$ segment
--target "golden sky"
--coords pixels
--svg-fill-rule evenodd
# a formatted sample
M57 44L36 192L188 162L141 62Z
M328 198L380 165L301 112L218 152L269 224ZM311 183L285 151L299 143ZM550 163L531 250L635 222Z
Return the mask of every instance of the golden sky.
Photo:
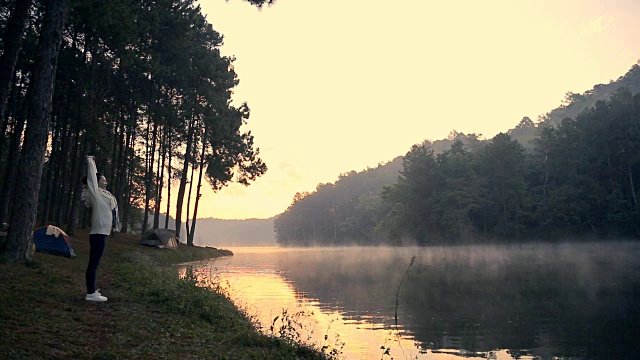
M582 92L622 76L640 57L640 1L630 0L433 1L427 0L277 0L273 6L259 10L240 0L200 0L200 6L215 29L224 35L223 54L236 57L235 66L240 82L234 93L234 103L247 102L252 112L246 130L251 130L269 171L250 186L232 185L215 194L207 186L198 211L198 218L212 217L226 219L267 218L284 212L296 192L313 191L317 184L336 181L340 173L372 167L406 153L413 144L446 138L450 131L482 134L486 139L514 127L525 115L534 119L560 105L567 91Z

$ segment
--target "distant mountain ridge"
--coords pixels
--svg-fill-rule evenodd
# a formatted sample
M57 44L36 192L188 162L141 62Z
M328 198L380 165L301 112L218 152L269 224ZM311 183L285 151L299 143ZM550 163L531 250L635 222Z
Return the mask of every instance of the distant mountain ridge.
M253 219L233 220L208 218L198 219L196 223L196 231L194 240L194 244L200 246L228 247L249 246L276 246L274 227L274 218L264 219Z
M253 219L233 220L209 218L201 218L196 220L196 230L194 240L194 245L201 246L210 246L219 248L245 246L276 246L273 222L275 218L263 219ZM183 222L181 232L181 242L185 243L186 235L185 225ZM175 229L175 220L170 216L168 228ZM160 227L163 228L165 221L165 214L160 214ZM153 218L151 214L150 228L152 226Z

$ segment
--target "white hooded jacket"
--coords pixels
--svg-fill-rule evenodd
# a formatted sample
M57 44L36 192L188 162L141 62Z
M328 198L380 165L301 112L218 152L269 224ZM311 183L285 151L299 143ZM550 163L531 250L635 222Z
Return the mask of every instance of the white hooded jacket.
M119 218L117 200L109 191L99 188L98 183L96 166L93 157L87 157L87 190L82 196L86 206L93 208L90 234L98 234L109 235L112 229L119 232ZM114 224L114 215L113 211L115 211L115 227Z

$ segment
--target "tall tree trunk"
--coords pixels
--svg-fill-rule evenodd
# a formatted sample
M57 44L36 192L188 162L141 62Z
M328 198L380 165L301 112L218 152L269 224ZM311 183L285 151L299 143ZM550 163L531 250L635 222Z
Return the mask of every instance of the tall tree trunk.
M172 154L171 137L168 133L168 162L167 167L168 165L167 172L167 205L164 228L168 230L169 224L170 210L171 200L172 176L171 172L172 168L171 164L172 158Z
M51 153L49 157L48 165L46 170L46 174L43 185L45 190L42 194L42 203L44 207L40 221L40 226L45 226L52 215L52 194L55 192L53 187L56 180L53 175L55 167L53 164L59 152L59 141L60 133L55 120L58 117L52 116L52 129Z
M44 158L47 142L48 129L57 62L63 31L67 6L67 0L50 0L47 5L43 26L41 31L35 63L35 69L32 86L33 94L29 121L25 134L23 149L29 149L22 153L18 166L15 199L7 241L7 247L11 260L16 261L31 260L33 254L32 249L32 242L33 228L38 205L38 198Z
M151 123L149 118L147 122L145 141L146 145L145 150L145 199L143 211L144 211L143 220L141 226L141 233L145 233L147 229L148 225L148 216L149 198L148 193L149 185L149 179L148 177L150 165L150 129Z
M194 246L194 239L196 226L198 206L199 206L199 201L201 196L202 176L203 178L204 168L205 162L204 162L206 151L206 144L203 139L203 144L200 161L200 169L197 188L196 194L196 198L194 207L193 218L191 226L191 230L189 234L187 241L187 245ZM205 139L205 136L202 137Z
M21 74L21 76L16 78L16 81L13 86L13 91L9 98L12 106L8 105L4 115L11 115L12 122L9 121L10 116L5 116L4 121L0 122L2 127L0 130L0 136L4 139L8 136L7 132L11 123L15 129L16 125L16 118L21 117L23 118L19 121L23 121L26 117L24 110L24 104L28 102L26 98L22 93L22 89L26 86L25 83L28 76L25 74ZM7 144L6 145L7 140L0 140L0 158L4 158ZM4 174L7 171L0 165L0 174ZM3 165L6 169L6 164Z
M124 173L121 178L120 191L121 196L118 202L120 211L122 224L121 233L126 233L128 229L128 219L130 210L131 184L130 180L133 174L134 153L135 131L135 125L127 127L124 154L123 159L128 159L128 161L123 163L122 170ZM135 103L133 103L130 110L130 124L137 124L137 112Z
M627 170L629 174L630 187L631 189L632 197L636 212L636 214L639 210L638 203L636 196L634 183L631 169L629 165L627 163Z
M2 55L0 58L0 123L4 123L8 96L19 54L24 33L26 28L29 10L32 4L33 0L17 0L13 10L6 26L3 41L4 46Z
M128 164L128 169L127 173L126 182L124 201L124 208L122 214L122 225L121 232L125 234L128 230L128 225L129 213L131 210L131 192L133 173L133 167L134 163L133 159L134 153L135 131L135 127L131 126L128 134L130 142L127 147L127 151L129 152L130 156L129 155L130 160ZM135 113L133 116L134 120L136 118ZM135 121L132 123L135 124Z
M52 173L53 177L46 180L52 182L53 193L49 194L51 199L50 204L51 208L49 220L54 222L58 226L62 226L63 221L62 219L66 204L64 200L70 197L69 187L67 183L70 178L69 169L70 169L69 158L69 135L70 137L69 114L70 102L67 100L68 86L64 86L64 91L55 92L52 110L53 114L52 119L56 125L54 129L58 135L58 143L55 157L52 151L48 166L53 167ZM62 89L61 85L58 89Z
M121 184L123 177L126 172L125 149L128 143L126 127L125 122L126 115L125 114L125 109L121 109L120 119L119 124L120 128L119 130L118 153L114 161L115 166L113 172L117 174L114 178L114 195L117 199L121 199L123 193ZM121 208L119 200L118 202L120 208Z
M157 139L157 125L151 122L149 118L147 130L147 144L145 158L146 156L145 191L144 216L142 231L143 234L148 228L150 206L149 205L151 198L151 190L154 184L153 183L154 173L153 168L155 160L155 150ZM153 126L153 132L151 135L151 143L149 137L150 126Z
M161 209L160 207L162 199L162 191L164 187L164 171L166 156L166 130L167 129L163 128L161 138L161 143L159 157L157 174L158 174L159 183L157 187L155 206L154 213L154 221L153 228L158 230L159 226L159 221Z
M154 179L154 172L155 156L157 144L158 131L158 126L155 122L153 124L152 143L150 151L151 156L150 159L147 177L147 183L145 191L145 211L149 212L150 208L149 204L152 196L152 190L156 185Z
M182 223L182 208L184 200L184 196L186 188L187 176L188 169L190 161L189 157L191 153L192 144L193 140L194 126L193 122L194 122L193 116L190 116L189 125L188 123L187 141L185 155L178 192L177 198L176 213L175 225L176 231L176 235L179 239Z
M112 132L110 135L113 141L112 144L112 148L111 161L112 165L108 183L110 185L110 189L113 195L115 195L117 186L115 181L117 168L118 142L119 142L118 131L118 121L114 121L112 125Z
M186 213L185 230L186 230L187 245L193 245L192 243L190 244L189 242L192 237L190 233L189 216L189 210L190 212L193 185L194 173L196 168L195 163L195 153L197 150L197 144L194 144L193 155L194 163L191 168L191 173L189 183L189 187L187 204Z
M73 194L70 198L70 203L67 220L67 225L66 232L70 235L74 235L76 226L79 224L84 227L84 216L86 208L81 202L82 183L81 178L86 172L86 163L85 159L89 152L88 139L88 134L81 134L83 118L82 113L84 103L79 96L75 106L75 110L73 123L74 133L74 147L73 154L80 154L73 157L72 174L74 177ZM84 85L85 77L79 75L76 86L69 86L67 99L71 99L75 96L74 92L81 93L77 89L82 89ZM76 29L73 38L72 47L73 51L77 49L78 29ZM82 63L86 63L88 56L88 47L84 47ZM70 80L69 84L73 83Z
M70 235L74 235L76 226L78 223L79 215L83 212L79 211L84 209L84 204L81 204L82 181L81 183L82 174L86 172L86 161L82 161L88 154L88 148L86 140L87 136L82 136L81 137L77 129L75 140L76 144L81 143L81 149L80 156L75 156L74 161L73 169L72 173L75 180L73 183L74 187L71 206L68 219L66 232ZM78 145L75 148L74 154L78 154Z
M10 205L13 204L13 194L15 189L16 177L20 154L20 143L22 138L25 122L26 114L28 113L29 105L28 101L25 100L22 106L21 115L14 118L14 127L9 150L7 162L10 166L7 167L0 196L0 224L5 222L8 218Z
M58 191L55 197L55 202L54 204L57 210L55 219L57 226L62 226L65 217L67 213L67 208L68 202L65 200L71 198L72 194L71 190L72 186L72 181L74 174L69 172L73 167L73 157L70 151L72 144L72 135L68 117L64 116L63 136L61 140L61 152L62 156L58 159L59 163L56 173L58 181Z
M546 200L546 195L547 195L546 191L549 177L549 173L548 160L547 155L545 155L544 165L545 169L545 174L543 188L543 196Z
M69 167L69 187L70 195L66 199L64 218L65 218L64 222L66 225L66 229L69 229L71 223L76 221L72 221L71 217L74 211L75 201L75 197L80 181L81 183L81 175L78 164L83 161L77 161L81 143L79 131L77 126L73 126L72 133L70 133L70 143L72 144L70 152ZM73 230L72 234L66 233L73 236Z

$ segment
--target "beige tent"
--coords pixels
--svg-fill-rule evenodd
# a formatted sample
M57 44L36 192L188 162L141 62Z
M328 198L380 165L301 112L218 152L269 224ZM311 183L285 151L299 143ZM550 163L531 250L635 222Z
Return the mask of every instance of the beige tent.
M176 234L175 230L167 229L152 229L146 231L142 236L140 244L154 247L172 249L176 249L178 245Z

